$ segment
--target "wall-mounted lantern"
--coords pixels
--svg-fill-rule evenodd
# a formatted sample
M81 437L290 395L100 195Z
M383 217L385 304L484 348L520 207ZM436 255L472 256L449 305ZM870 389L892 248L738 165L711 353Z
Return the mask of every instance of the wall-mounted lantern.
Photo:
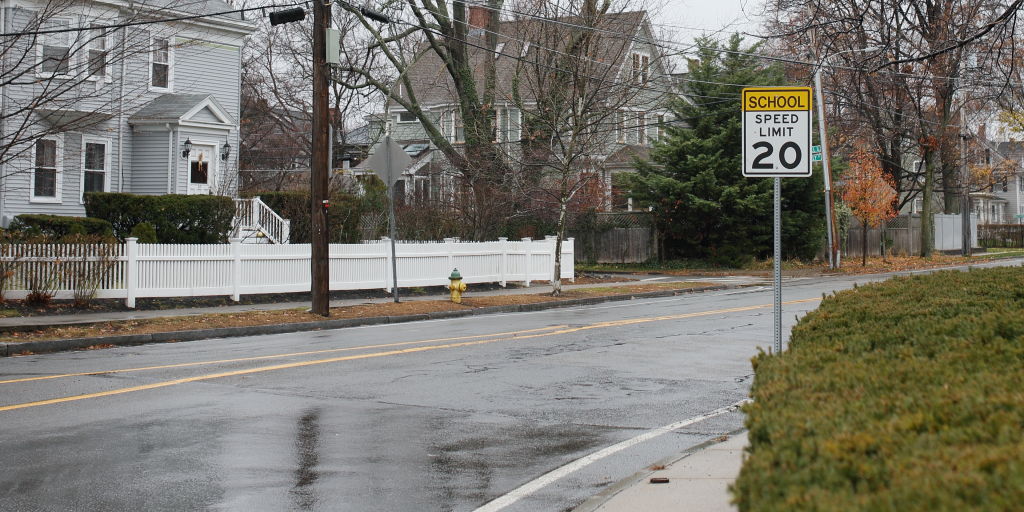
M227 140L223 146L222 145L220 156L222 161L227 161L230 155L231 151L231 147Z
M192 144L189 138L186 139L182 146L182 158L187 158L190 154L192 148Z

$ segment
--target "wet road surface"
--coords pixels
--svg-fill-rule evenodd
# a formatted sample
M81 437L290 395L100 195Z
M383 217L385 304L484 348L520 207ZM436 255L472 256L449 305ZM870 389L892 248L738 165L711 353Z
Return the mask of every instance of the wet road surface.
M609 485L680 451L742 427L742 414L732 411L653 437L651 431L744 400L751 380L750 357L771 345L771 289L752 289L615 303L587 307L306 333L225 339L0 359L0 510L231 510L472 511L551 471L616 444L647 434L650 438L533 487L501 510L567 511ZM792 280L784 284L784 329L818 304L822 295L873 277Z

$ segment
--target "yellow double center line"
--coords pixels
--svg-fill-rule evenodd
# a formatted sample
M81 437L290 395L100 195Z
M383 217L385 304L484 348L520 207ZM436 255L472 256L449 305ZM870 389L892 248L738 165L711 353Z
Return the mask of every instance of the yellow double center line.
M616 327L661 321L674 320L763 309L773 305L767 304L700 312L602 322L577 327L553 326L539 329L482 335L485 339L406 348L281 364L238 370L200 375L99 392L10 405L0 407L0 412L116 395L222 378L340 362L482 345L502 341L527 339L566 334L588 330ZM0 381L1 384L68 377L130 372L246 361L250 361L334 352L411 345L482 337L477 335L465 337L417 341L359 347L352 347L266 356L136 368L128 369L67 374ZM785 302L784 305L820 301L819 297Z

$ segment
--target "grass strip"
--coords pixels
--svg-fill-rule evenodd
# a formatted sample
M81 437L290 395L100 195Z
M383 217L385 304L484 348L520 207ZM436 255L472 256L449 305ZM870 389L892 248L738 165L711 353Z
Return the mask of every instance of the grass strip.
M732 490L741 511L784 510L1019 510L1024 500L1024 290L1024 268L1009 267L898 278L840 293L827 299L793 328L790 350L779 356L759 355L752 360L756 373L752 389L753 402L745 407L750 443L749 455Z
M97 337L130 334L147 334L198 329L270 325L319 321L325 318L309 312L306 308L294 309L252 311L231 313L215 313L185 316L170 316L158 318L107 322L85 325L49 326L30 331L2 333L0 342L11 343L59 339ZM471 291L465 298L463 304L455 304L446 300L408 300L398 303L391 302L371 303L332 308L330 312L330 318L357 318L410 315L496 306L539 303L568 299L628 294L670 290L680 290L705 286L709 283L689 282L635 284L568 289L557 298L547 294L473 295Z

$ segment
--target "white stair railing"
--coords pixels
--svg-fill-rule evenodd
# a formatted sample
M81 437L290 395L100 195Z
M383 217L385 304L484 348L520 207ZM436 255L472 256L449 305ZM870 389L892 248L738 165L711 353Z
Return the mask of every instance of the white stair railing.
M266 237L271 243L282 244L289 243L290 231L290 221L281 217L256 196L250 199L235 199L236 210L235 221L235 236L244 237L242 232L246 231Z

